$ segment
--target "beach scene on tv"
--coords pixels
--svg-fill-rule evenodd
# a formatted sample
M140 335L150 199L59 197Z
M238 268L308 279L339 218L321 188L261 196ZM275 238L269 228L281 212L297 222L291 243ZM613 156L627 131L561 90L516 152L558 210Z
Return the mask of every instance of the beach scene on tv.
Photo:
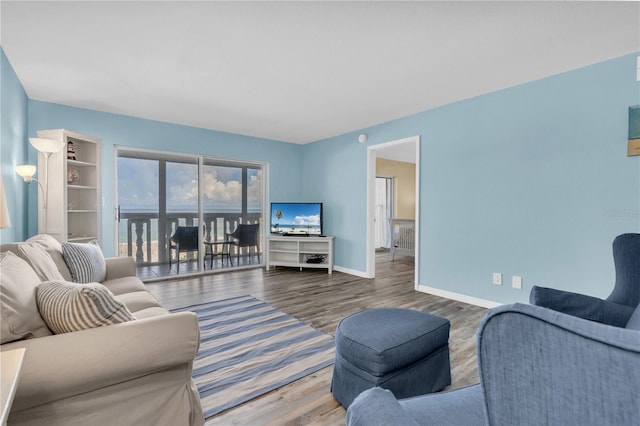
M278 234L298 234L321 235L321 213L322 207L321 203L272 203L271 210L271 233Z

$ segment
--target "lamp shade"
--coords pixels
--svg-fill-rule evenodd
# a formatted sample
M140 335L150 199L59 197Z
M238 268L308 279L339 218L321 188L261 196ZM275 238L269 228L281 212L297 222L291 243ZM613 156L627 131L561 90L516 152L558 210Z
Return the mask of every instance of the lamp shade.
M2 178L0 173L0 228L6 228L11 226L9 214L7 205L6 200Z
M40 138L29 138L31 145L38 151L44 153L55 153L61 150L65 143L61 141L57 140L48 139Z
M16 167L16 173L21 176L24 180L26 182L31 182L32 179L36 172L36 166L32 165L19 165L17 166Z

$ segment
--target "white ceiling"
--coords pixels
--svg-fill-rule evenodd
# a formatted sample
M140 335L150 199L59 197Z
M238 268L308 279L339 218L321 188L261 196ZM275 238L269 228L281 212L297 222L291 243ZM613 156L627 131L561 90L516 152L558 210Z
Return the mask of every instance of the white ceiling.
M0 42L30 98L84 108L297 143L305 143L353 131L446 104L634 52L640 51L640 2L225 2L203 1L19 2L1 1Z

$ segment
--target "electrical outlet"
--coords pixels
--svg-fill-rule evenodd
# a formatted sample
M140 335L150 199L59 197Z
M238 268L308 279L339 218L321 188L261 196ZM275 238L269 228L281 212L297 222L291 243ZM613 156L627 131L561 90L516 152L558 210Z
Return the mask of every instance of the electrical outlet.
M502 275L503 274L494 272L493 275L493 284L496 285L502 285Z
M513 276L512 279L512 288L517 289L522 289L522 277L518 276Z

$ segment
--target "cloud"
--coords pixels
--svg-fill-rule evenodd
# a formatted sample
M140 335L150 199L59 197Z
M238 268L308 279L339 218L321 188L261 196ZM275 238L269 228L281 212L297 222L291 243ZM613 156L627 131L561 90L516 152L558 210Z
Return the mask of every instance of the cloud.
M157 162L144 160L118 158L119 174L119 195L121 204L125 204L131 208L153 208L158 206L158 169ZM238 177L242 174L238 167L226 167L208 166L204 168L203 179L203 193L205 204L209 209L219 206L240 210L242 205L242 185ZM169 208L176 208L197 209L198 193L197 166L192 164L167 163L167 203ZM262 204L262 170L250 169L248 175L247 201L250 208L260 208Z
M242 198L242 186L240 182L236 180L232 180L225 182L218 180L217 173L214 169L212 172L206 171L203 176L204 180L203 185L204 196L207 201L218 202L223 202L227 203L232 202L236 202L240 205ZM197 186L194 190L194 194L197 194Z
M125 208L132 208L138 206L142 208L153 208L158 206L158 170L157 165L153 161L124 158L118 158L118 203Z
M304 225L319 226L320 224L320 216L318 215L309 215L307 216L295 216L294 221L295 225L299 225L304 226Z
M249 178L249 183L247 195L248 200L248 205L259 208L261 207L263 198L262 193L262 170L254 171L254 175L250 169L248 180Z

